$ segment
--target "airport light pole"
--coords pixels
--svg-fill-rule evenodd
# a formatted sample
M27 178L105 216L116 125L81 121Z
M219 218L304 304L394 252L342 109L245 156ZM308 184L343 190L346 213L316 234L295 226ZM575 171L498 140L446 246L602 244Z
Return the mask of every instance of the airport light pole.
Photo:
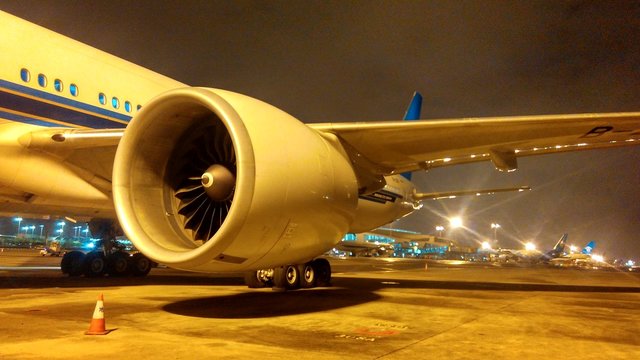
M61 221L56 224L62 227L57 231L57 233L58 231L63 238L64 230L64 226L67 224L63 221Z
M491 225L491 229L493 229L494 233L494 238L493 236L494 243L498 244L497 243L497 231L501 226L497 223L492 223Z
M43 230L44 226L45 225L41 224L39 225L38 225L40 229L40 231L39 235L40 239L42 239L44 238L44 246L47 247L48 245L46 237L45 239L43 236Z
M442 237L442 234L445 229L443 226L438 225L438 226L435 227L435 228L438 233L440 238Z
M13 219L15 220L13 221L17 221L18 223L18 231L17 235L19 235L21 227L20 229L21 221L22 223L23 219L22 217L17 217Z

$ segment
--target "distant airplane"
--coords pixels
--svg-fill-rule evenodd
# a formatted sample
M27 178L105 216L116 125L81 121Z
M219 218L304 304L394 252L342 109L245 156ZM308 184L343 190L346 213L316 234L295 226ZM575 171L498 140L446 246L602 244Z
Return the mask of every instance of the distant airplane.
M596 245L595 241L591 241L585 245L585 247L578 253L572 253L561 256L550 260L549 263L556 266L569 266L574 265L578 262L592 259L593 253L592 253Z
M516 171L518 157L640 144L640 113L625 113L525 116L436 120L304 124L285 112L259 100L226 90L192 87L0 11L2 65L0 71L0 213L47 214L89 219L93 235L106 239L113 238L121 228L137 249L153 260L175 268L200 272L245 272L248 285L292 289L329 283L330 263L315 257L334 247L346 233L366 232L420 209L421 200L431 197L419 192L411 182L399 174L488 160L501 171Z
M340 251L353 253L355 255L379 255L394 249L394 239L371 232L357 234L351 233L348 234L333 248Z
M500 249L497 251L498 255L498 260L506 262L508 261L529 262L537 263L538 262L546 262L558 257L563 256L565 250L566 242L568 238L568 234L564 233L552 249L544 253L540 253L539 251L517 250L509 249Z
M566 242L568 238L568 234L564 233L552 249L544 254L542 256L541 260L546 261L562 256L565 252Z

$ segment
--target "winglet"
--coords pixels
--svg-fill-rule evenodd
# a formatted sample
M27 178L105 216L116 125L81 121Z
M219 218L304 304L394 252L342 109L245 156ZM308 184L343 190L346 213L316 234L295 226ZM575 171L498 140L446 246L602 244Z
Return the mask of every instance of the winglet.
M421 115L422 99L422 95L416 91L413 95L412 99L405 113L403 120L408 121L418 120ZM407 180L411 180L411 172L406 172L401 175L407 179Z

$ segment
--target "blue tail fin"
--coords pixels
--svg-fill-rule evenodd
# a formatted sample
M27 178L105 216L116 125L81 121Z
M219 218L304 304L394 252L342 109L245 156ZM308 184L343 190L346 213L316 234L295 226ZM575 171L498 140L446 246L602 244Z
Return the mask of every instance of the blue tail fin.
M421 93L415 92L405 114L403 120L417 120L421 117L422 98Z
M590 255L595 247L595 241L590 241L584 248L582 251L583 255L584 254Z
M414 92L412 99L408 107L404 116L403 120L408 121L416 120L420 119L421 113L422 101L422 97L420 93ZM411 181L411 172L402 173L402 176Z

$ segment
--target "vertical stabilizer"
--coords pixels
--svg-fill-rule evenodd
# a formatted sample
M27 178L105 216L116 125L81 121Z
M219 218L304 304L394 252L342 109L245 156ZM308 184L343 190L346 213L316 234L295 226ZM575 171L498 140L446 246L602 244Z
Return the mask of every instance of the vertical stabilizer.
M591 241L583 248L582 253L583 254L590 255L595 247L595 241Z
M421 115L422 97L420 93L414 92L412 99L405 113L403 120L409 120L407 121L415 120L419 120Z
M418 92L414 92L412 99L405 113L403 120L408 121L416 120L420 119L421 114L422 100L422 95ZM402 176L411 181L411 172L407 172L402 174Z
M550 250L541 257L544 261L560 257L564 255L565 248L567 239L568 239L568 234L564 233L552 249Z
M553 251L558 253L561 254L564 252L565 247L568 236L567 232L566 234L565 232L556 244L553 249Z

